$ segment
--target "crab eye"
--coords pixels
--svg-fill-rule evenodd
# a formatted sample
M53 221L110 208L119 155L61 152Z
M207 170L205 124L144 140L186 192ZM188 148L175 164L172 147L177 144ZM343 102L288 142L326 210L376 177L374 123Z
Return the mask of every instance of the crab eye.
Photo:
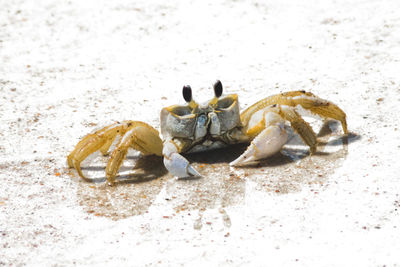
M192 91L190 86L189 85L185 85L187 86L184 86L182 91L183 97L186 102L190 102L192 99Z
M222 84L220 80L218 80L214 83L213 87L215 95L215 97L219 98L222 94L223 90L223 88Z

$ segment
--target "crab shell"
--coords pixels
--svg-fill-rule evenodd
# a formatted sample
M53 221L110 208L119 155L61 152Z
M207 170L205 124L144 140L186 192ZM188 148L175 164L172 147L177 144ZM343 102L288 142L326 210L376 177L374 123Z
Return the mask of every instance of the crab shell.
M240 111L238 97L235 93L218 98L214 98L202 104L191 107L191 105L173 105L162 109L160 115L161 129L161 133L165 140L169 140L180 137L191 144L182 152L191 151L196 147L195 151L210 149L210 145L218 143L217 148L222 144L219 143L230 143L227 134L234 129L238 129L242 127L240 116Z

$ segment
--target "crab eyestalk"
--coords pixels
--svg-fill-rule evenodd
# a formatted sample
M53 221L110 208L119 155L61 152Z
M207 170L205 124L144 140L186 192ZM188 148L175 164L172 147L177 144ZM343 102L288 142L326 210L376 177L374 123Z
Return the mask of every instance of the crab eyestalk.
M218 80L213 84L214 94L215 94L214 98L210 101L210 105L215 106L216 106L218 102L218 98L222 95L223 91L223 87L221 82L222 81Z
M214 83L213 87L216 99L217 98L218 98L222 95L223 91L223 87L221 82L222 81L218 80Z
M185 85L183 88L182 92L184 100L188 103L189 107L193 110L197 108L198 106L198 105L193 99L192 94L192 90L190 86L189 85Z

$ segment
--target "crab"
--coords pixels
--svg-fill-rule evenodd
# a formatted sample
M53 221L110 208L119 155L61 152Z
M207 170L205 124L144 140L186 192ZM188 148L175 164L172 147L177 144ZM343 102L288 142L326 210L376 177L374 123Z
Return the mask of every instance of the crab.
M270 96L255 103L240 113L238 94L223 95L223 85L218 79L213 85L214 97L201 105L192 98L192 90L190 86L184 86L182 93L187 105L174 105L162 108L160 116L162 140L157 130L148 124L140 121L125 121L112 124L85 136L68 156L67 160L69 167L76 169L80 177L87 179L83 174L80 166L81 162L91 154L99 150L104 155L108 155L108 151L118 136L120 137L113 150L106 166L106 176L109 186L114 184L119 169L127 155L129 148L133 148L145 155L155 155L163 157L164 166L173 175L179 178L197 176L202 176L182 154L187 153L209 150L233 144L244 143L249 143L247 149L236 159L230 163L231 166L238 167L249 164L268 157L278 152L287 141L288 135L285 126L289 121L291 127L309 148L311 155L316 151L317 143L317 137L310 125L298 113L306 111L321 118L340 121L344 134L348 133L345 113L336 104L305 91L291 91Z

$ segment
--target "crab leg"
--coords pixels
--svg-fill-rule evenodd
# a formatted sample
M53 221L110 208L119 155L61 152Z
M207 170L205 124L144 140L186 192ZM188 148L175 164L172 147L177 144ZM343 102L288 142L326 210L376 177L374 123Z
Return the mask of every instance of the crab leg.
M341 122L344 133L347 134L348 132L345 112L341 110L338 106L331 102L320 98L312 93L303 91L293 91L290 92L274 95L266 98L257 102L242 112L241 116L241 120L244 125L247 125L254 113L267 107L274 104L284 105L294 107L300 106L304 109L310 111L312 114L320 116L325 118L329 118L337 120Z
M104 150L105 146L111 141L109 140L114 140L117 135L121 130L123 128L123 124L118 123L114 123L114 124L107 126L102 129L98 130L93 133L87 135L78 143L73 151L68 155L67 160L68 164L70 168L75 168L81 178L87 179L83 174L81 170L80 163L84 160L91 154L100 149Z
M309 146L310 150L310 153L313 154L316 150L317 142L317 138L315 133L311 127L307 122L303 120L301 116L297 113L293 107L283 106L278 106L279 110L279 114L286 120L290 122L291 126L295 131L301 137L305 144Z
M100 149L99 149L103 156L107 156L108 155L108 151L110 147L116 138L117 136L116 134L115 136L107 139L107 140Z
M129 148L131 147L141 152L146 155L154 154L160 156L162 155L162 142L156 130L147 124L137 122L131 126L126 129L125 133L119 141L115 149L112 153L107 165L106 170L106 174L108 182L111 186L114 183L116 175L123 161L126 157Z
M150 154L162 155L162 143L157 130L145 123L137 121L123 121L125 122L113 124L86 136L80 141L72 152L68 156L68 165L76 169L82 178L86 179L81 170L80 163L88 156L98 150L105 154L118 134L122 136L111 155L106 168L106 174L108 182L112 185L114 183L116 174L127 154L128 149L131 147L147 155Z
M185 140L174 138L164 142L163 154L164 158L164 165L171 174L179 178L190 177L199 177L201 176L196 169L191 166L188 160L181 155L179 153L184 149L187 144Z
M292 107L276 105L272 105L262 110L257 111L249 120L247 125L244 129L244 134L253 140L245 152L230 164L232 166L242 165L253 162L259 159L265 158L274 154L279 151L286 142L288 135L284 128L284 125L286 120L290 122L292 127L300 136L303 140L310 148L310 152L314 153L316 148L317 140L316 136L312 129Z

